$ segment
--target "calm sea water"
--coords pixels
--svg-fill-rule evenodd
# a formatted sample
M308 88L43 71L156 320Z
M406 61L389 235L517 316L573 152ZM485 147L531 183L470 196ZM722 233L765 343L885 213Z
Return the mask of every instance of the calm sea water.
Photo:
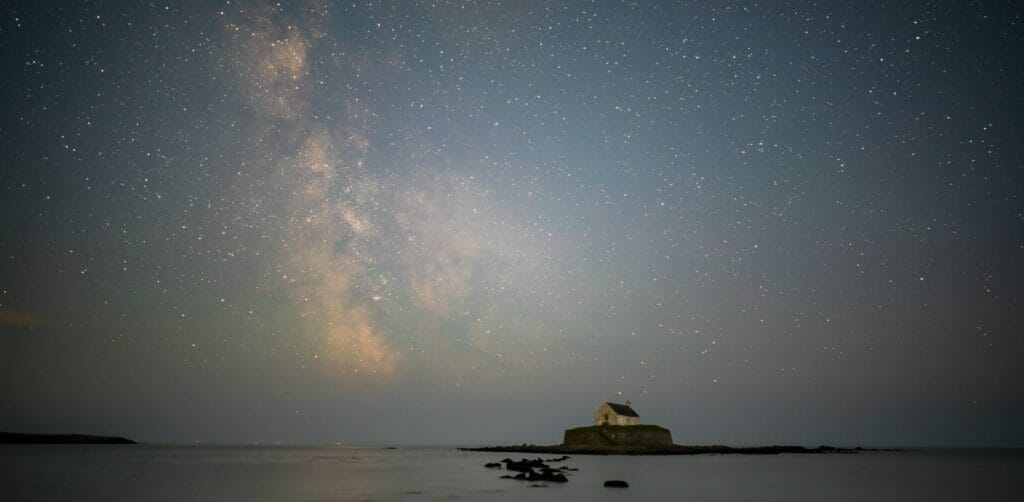
M894 453L865 453L853 455L794 455L760 456L727 455L628 457L575 455L564 464L578 468L567 484L531 488L530 483L498 478L506 472L484 468L483 463L499 460L507 455L470 452L441 448L402 448L396 449L333 447L80 446L33 445L29 446L0 446L0 499L13 501L54 500L242 500L246 501L420 500L592 500L1024 500L1024 450L928 450ZM603 488L604 480L625 479L632 486L627 489Z

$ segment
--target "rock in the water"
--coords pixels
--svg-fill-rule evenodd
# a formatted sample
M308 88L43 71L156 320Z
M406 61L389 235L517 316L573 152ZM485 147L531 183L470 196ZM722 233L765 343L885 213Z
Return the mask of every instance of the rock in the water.
M509 470L521 472L526 472L535 468L543 469L549 467L540 459L533 460L523 459L517 462L509 459L505 459L501 461L505 463L505 468Z
M504 479L514 479L514 477L510 475L503 475L499 478Z
M513 461L509 459L505 459L501 461L504 463L507 470L515 471L524 472L529 469L529 466L521 462Z
M567 477L560 471L571 469L567 467L555 469L545 464L541 458L533 459L524 459L517 461L506 458L501 461L509 471L517 471L520 473L513 477L507 475L501 477L504 479L513 479L531 481L544 481L560 483L568 482ZM500 463L488 463L484 465L489 468L496 467L500 467ZM540 470L540 472L534 471L535 468Z
M604 482L604 486L607 487L624 488L628 488L629 486L627 482L622 480L609 480Z
M497 462L492 462L494 463L486 463L484 466L488 468L501 468L501 464Z

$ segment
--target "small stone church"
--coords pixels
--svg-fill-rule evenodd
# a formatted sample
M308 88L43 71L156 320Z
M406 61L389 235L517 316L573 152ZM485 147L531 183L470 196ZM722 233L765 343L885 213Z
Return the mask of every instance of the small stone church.
M604 425L640 425L639 416L631 407L630 401L627 401L625 405L615 403L605 402L598 408L595 414L595 425L599 426Z

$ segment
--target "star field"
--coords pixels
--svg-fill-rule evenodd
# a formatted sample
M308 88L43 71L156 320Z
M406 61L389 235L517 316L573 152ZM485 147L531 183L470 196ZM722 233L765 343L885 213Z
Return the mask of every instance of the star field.
M669 426L681 442L1020 445L1024 395L1018 386L1024 273L1024 202L1021 197L1022 9L1014 2L920 2L873 7L845 2L338 2L8 3L0 17L0 153L0 391L0 429L83 430L175 442L279 441L376 443L557 442L564 427L583 424L600 401L631 399L645 420Z

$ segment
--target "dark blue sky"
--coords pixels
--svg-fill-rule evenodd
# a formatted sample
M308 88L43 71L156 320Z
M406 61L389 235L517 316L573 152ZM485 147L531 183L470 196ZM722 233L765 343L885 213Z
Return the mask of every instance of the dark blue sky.
M1023 445L1024 393L1019 385L1024 267L1022 10L1016 2L936 2L869 7L859 2L409 3L17 2L4 4L0 18L0 403L0 430L103 432L166 442L555 443L565 427L586 424L600 402L631 400L644 421L670 427L678 443L897 445Z

